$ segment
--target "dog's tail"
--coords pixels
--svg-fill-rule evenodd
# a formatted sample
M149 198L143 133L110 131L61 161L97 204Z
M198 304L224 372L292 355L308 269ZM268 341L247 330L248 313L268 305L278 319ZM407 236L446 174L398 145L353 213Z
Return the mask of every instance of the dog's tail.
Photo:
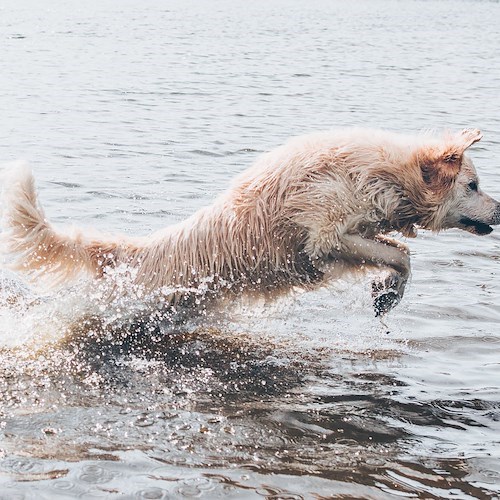
M49 279L43 280L50 288L74 278L85 272L101 276L107 266L114 266L127 246L118 238L107 238L95 233L74 229L68 232L57 231L46 219L43 209L38 203L34 180L31 170L26 165L18 163L3 172L3 205L2 221L3 231L1 237L2 251L6 258L6 266L16 271L20 271L37 280L44 277Z

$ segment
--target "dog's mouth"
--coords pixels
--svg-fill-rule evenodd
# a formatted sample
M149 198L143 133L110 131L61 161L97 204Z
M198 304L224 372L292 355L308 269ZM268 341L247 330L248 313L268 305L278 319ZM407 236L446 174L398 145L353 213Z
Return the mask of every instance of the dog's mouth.
M487 224L483 222L466 217L462 217L459 222L461 228L467 231L477 235L485 235L490 234L493 230L493 228Z

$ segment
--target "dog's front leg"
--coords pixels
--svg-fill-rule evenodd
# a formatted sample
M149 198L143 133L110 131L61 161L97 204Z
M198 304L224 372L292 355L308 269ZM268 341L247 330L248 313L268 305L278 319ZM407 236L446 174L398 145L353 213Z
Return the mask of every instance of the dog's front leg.
M397 240L384 235L376 235L375 240L385 245L393 247L404 253L407 258L407 272L399 272L394 269L390 269L388 275L384 277L378 277L372 283L372 296L374 300L374 307L376 316L380 316L385 314L399 303L402 299L407 281L410 273L409 250L408 246Z
M390 270L388 276L384 277L380 277L372 281L372 296L374 300L373 304L376 316L380 316L384 315L388 312L400 302L403 296L408 277L406 277L394 270Z
M346 235L343 239L343 251L347 251L355 260L366 265L389 269L389 274L386 278L373 281L372 286L372 295L374 299L374 308L377 316L383 315L399 303L404 293L405 286L410 274L410 263L408 247L397 240L381 235L377 236L375 240L365 239L358 235Z

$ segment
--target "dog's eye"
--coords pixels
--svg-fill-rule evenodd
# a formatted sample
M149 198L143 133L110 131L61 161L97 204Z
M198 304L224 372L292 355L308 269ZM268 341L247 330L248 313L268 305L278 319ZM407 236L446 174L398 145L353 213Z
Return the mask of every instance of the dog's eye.
M477 182L473 181L472 181L468 184L468 188L472 191L477 191L478 189L478 187Z

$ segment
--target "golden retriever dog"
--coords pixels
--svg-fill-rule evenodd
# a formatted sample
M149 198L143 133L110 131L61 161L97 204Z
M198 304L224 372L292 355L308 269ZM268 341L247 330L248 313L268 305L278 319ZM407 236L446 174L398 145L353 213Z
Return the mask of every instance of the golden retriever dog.
M32 173L25 167L12 168L4 183L3 246L8 265L36 281L48 277L53 286L68 283L70 279L89 273L97 279L103 279L121 265L133 271L134 283L146 293L154 293L173 308L210 302L214 299L242 294L262 294L273 297L295 288L312 289L347 272L383 270L383 278L373 281L372 290L376 315L384 314L400 301L411 270L408 246L386 235L393 233L415 238L418 228L437 231L456 227L480 236L490 233L493 225L500 223L500 203L482 192L473 162L463 152L482 137L478 130L465 130L459 133L405 135L371 129L346 129L312 134L292 139L284 145L260 157L255 164L237 177L230 188L218 197L213 204L200 210L184 221L144 237L117 236L76 229L66 232L55 229L47 220L37 200Z

